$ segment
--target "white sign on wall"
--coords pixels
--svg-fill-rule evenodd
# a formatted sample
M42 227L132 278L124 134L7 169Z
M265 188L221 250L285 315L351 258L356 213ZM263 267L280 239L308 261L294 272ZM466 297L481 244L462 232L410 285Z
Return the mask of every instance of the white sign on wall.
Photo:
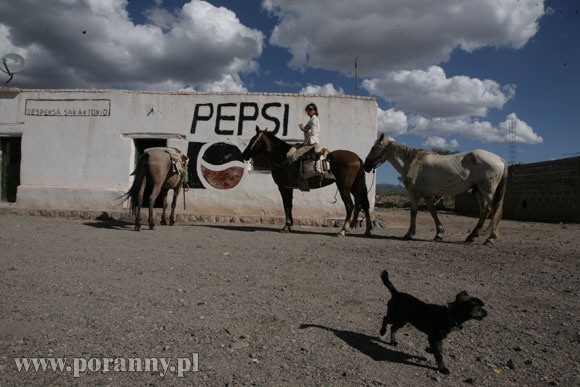
M102 116L100 117L110 116L111 108L111 101L107 99L72 99L68 100L38 99L27 99L25 107L25 115L30 116L52 116L65 117Z

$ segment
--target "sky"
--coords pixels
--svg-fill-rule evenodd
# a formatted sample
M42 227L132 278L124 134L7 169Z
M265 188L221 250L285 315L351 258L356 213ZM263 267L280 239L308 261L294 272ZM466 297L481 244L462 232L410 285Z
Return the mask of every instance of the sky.
M25 88L73 88L172 91L259 92L371 96L378 100L378 131L415 148L466 151L477 148L489 150L511 162L526 163L580 156L580 0L262 0L0 0L0 55L15 53L24 56L27 65L10 81L10 86ZM387 163L377 170L377 183L399 184L396 171ZM0 84L8 81L8 75L0 72ZM509 153L510 131L512 141L515 157Z

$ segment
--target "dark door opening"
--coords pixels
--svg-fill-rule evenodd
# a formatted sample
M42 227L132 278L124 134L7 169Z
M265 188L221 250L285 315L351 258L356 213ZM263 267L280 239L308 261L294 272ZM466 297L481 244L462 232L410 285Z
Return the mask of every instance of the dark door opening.
M135 160L134 164L136 167L138 159L139 159L146 149L154 147L167 147L167 139L157 139L147 138L145 139L134 139L135 153ZM155 200L154 208L163 208L163 203L162 199L160 196ZM150 194L150 189L146 189L144 195L145 198L148 198ZM149 204L148 199L144 199L143 206L147 208Z
M5 202L16 202L17 188L20 183L21 144L21 137L0 137L0 180L1 186L0 201Z

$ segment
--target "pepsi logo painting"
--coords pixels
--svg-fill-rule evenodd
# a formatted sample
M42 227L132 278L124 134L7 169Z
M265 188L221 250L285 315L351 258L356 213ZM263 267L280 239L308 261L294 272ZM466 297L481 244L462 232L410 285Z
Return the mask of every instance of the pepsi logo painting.
M205 189L209 187L217 189L232 189L240 182L244 174L245 166L240 149L237 146L223 142L214 143L190 142L188 148L188 156L190 160L188 167L188 184L190 188L197 189Z

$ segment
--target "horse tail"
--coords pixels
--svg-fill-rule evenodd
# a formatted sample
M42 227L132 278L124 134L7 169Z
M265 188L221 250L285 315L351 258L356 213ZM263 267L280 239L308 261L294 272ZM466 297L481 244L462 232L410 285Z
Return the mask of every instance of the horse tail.
M355 183L355 193L356 191L358 196L359 210L362 209L366 211L370 211L370 203L368 197L368 191L366 183L366 175L364 167L364 162L359 158L360 165L357 177Z
M130 188L121 198L124 201L130 199L130 213L132 217L137 211L138 205L138 201L140 190L148 171L148 164L149 154L145 152L139 159L134 171L130 174L135 176L134 180Z
M502 217L503 210L503 206L504 198L507 186L508 170L508 165L504 161L504 169L501 178L495 191L492 203L492 209L491 220L487 228L486 233L491 230L496 229Z
M368 199L368 195L366 183L366 176L364 168L364 164L362 160L358 157L359 165L359 169L355 178L351 192L355 199L355 206L352 221L354 226L356 226L359 214L361 209L366 213L368 213L370 209L370 203Z

